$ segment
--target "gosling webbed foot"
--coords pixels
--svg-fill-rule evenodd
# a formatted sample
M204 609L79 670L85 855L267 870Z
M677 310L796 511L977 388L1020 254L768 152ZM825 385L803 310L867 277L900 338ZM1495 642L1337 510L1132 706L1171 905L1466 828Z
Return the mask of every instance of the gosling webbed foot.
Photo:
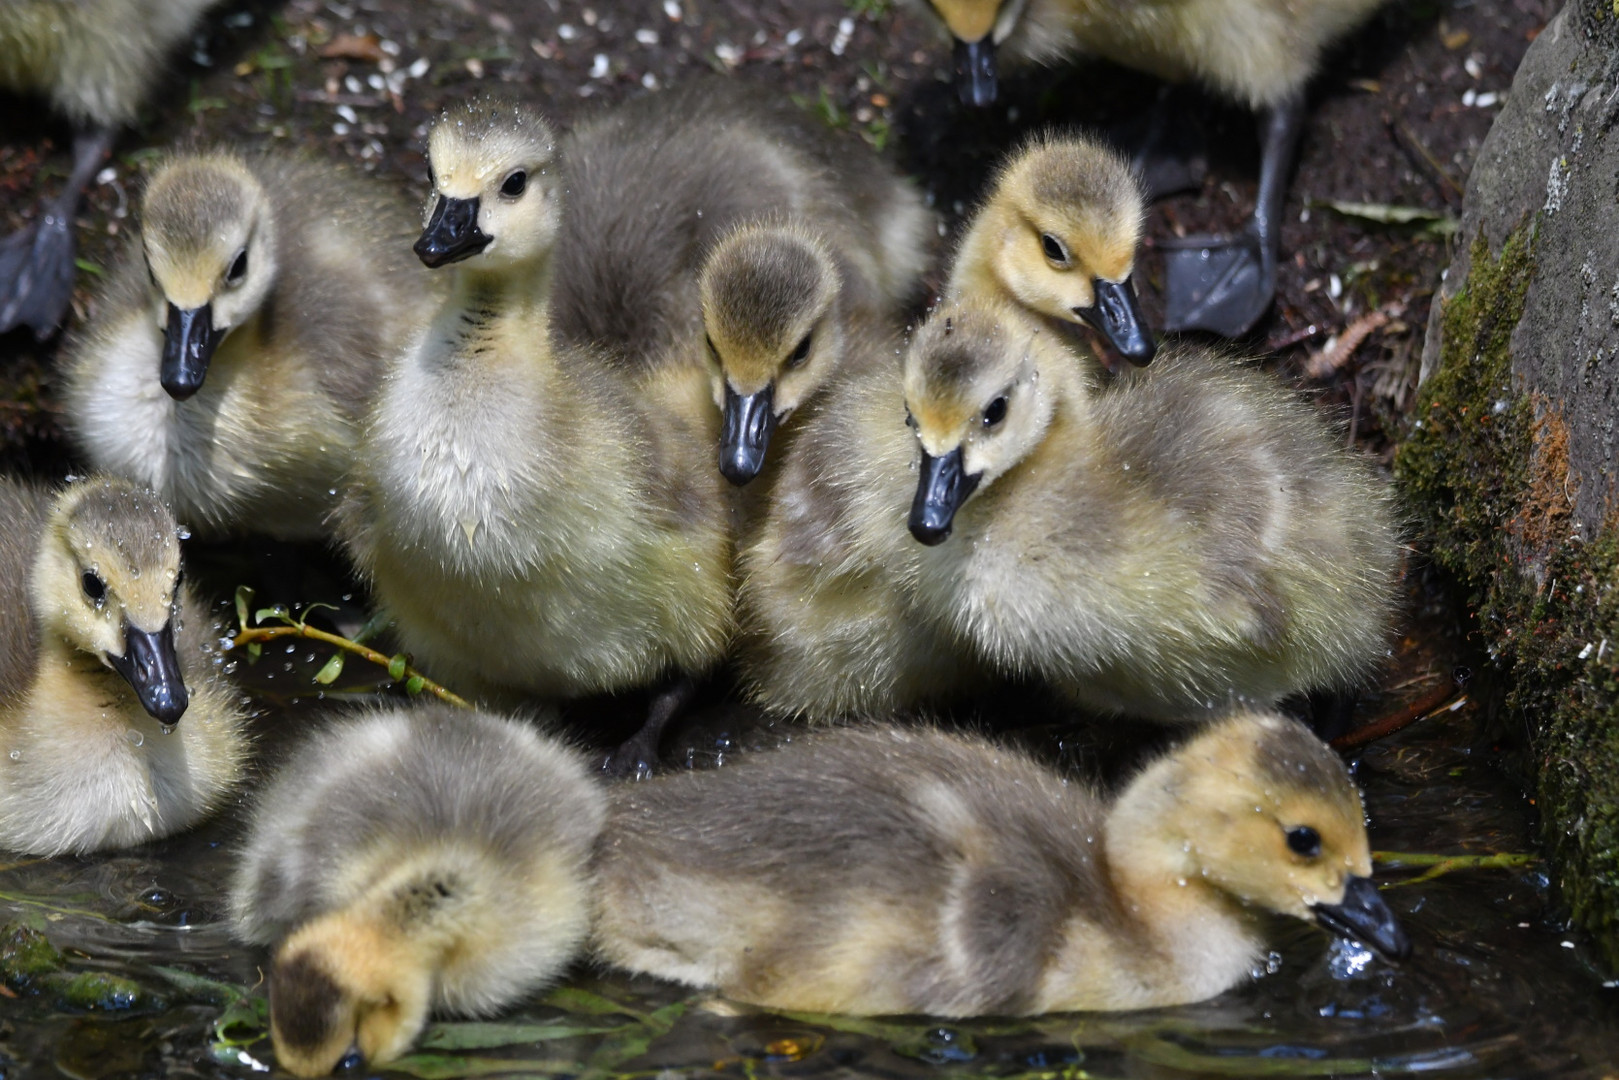
M1259 237L1247 231L1236 236L1190 237L1175 243L1166 253L1166 331L1204 330L1232 339L1247 333L1271 306L1275 290L1274 271L1268 272Z
M0 333L25 325L31 328L37 340L47 339L62 321L70 300L74 276L76 247L70 219L57 216L47 206L38 221L0 240Z
M648 705L646 720L634 735L606 755L599 769L607 777L639 780L649 778L656 769L662 737L670 722L687 707L696 695L697 683L691 676L681 675L653 695Z
M84 191L112 146L112 130L98 127L78 132L74 139L74 169L62 192L42 206L38 221L0 241L0 334L25 324L32 328L37 339L44 340L54 333L65 315L71 296L75 270L76 245L72 224Z

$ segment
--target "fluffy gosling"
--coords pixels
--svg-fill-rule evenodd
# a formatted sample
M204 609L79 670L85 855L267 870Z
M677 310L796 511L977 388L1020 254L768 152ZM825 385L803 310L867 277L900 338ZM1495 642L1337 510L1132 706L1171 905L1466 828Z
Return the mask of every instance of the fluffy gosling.
M258 801L230 896L234 930L246 941L275 946L269 973L271 1032L279 1066L299 1076L325 1075L342 1061L381 1066L409 1049L432 1010L478 1016L490 1014L551 980L579 952L589 927L587 859L605 815L604 799L581 756L516 720L432 706L380 712L335 723L305 742L279 771Z
M65 396L68 426L94 466L157 488L202 535L260 532L286 539L324 539L341 480L351 466L361 417L387 357L401 348L432 308L435 285L404 249L412 221L404 205L326 165L277 156L249 157L225 150L174 156L153 175L143 198L141 234L127 252L94 322L69 350Z
M204 606L180 583L180 530L159 497L126 481L105 477L74 482L57 495L8 479L0 479L0 518L9 523L0 537L0 769L0 847L37 854L82 853L131 846L181 831L207 817L223 803L242 776L250 745L238 696L217 671Z
M1217 722L1147 768L1111 801L1013 750L926 729L837 729L715 770L675 774L615 790L596 856L595 949L610 963L770 1008L864 1015L922 1013L952 1017L1147 1008L1204 1000L1242 982L1265 949L1265 912L1305 919L1397 958L1409 954L1409 941L1375 888L1360 799L1342 762L1299 724L1270 713L1242 712Z

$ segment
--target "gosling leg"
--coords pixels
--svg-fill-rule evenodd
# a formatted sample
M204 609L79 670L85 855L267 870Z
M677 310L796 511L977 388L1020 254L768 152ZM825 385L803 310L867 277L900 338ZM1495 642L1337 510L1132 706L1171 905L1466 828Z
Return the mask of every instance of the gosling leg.
M682 674L652 696L648 706L646 720L638 732L606 756L600 769L605 775L618 778L646 779L651 776L658 761L658 752L664 732L669 723L687 707L696 695L697 683L691 676Z
M1239 235L1190 237L1167 244L1166 331L1204 330L1232 338L1247 333L1270 306L1275 290L1281 215L1289 176L1302 130L1306 106L1302 92L1273 107L1265 117L1258 197L1253 215Z
M74 278L76 249L73 224L82 195L111 148L113 137L111 128L99 127L76 133L74 141L74 165L71 177L61 192L45 204L37 221L0 241L0 333L24 324L31 327L37 340L47 339L60 324L69 302Z

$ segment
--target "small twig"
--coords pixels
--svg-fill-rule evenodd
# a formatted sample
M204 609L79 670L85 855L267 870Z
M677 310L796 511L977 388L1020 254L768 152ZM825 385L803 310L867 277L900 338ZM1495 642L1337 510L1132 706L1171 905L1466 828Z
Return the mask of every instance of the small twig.
M1455 871L1483 869L1520 869L1534 865L1538 861L1536 856L1525 853L1503 853L1468 855L1450 855L1381 851L1375 851L1371 854L1375 862L1386 868L1428 867L1424 873L1402 881L1384 884L1383 888L1411 885L1435 879Z
M287 626L242 628L232 642L233 647L291 637L304 638L323 642L359 656L388 670L395 679L409 682L420 680L418 687L450 704L469 709L473 707L468 701L428 678L409 664L399 665L397 657L391 657L339 635L320 630L303 623L295 623Z
M1395 733L1416 722L1460 709L1470 699L1464 688L1471 678L1471 672L1463 666L1453 670L1449 684L1442 684L1410 705L1394 713L1377 719L1331 741L1330 745L1335 749L1342 750L1355 748Z
M1429 173L1431 178L1437 181L1442 196L1452 204L1459 203L1465 195L1463 189L1407 124L1389 117L1385 121L1394 142L1410 157L1414 157L1414 163Z
M1373 333L1404 313L1403 302L1393 302L1361 316L1354 321L1338 336L1329 340L1325 348L1310 355L1304 362L1305 374L1312 379L1321 380L1329 378L1346 363L1363 342Z

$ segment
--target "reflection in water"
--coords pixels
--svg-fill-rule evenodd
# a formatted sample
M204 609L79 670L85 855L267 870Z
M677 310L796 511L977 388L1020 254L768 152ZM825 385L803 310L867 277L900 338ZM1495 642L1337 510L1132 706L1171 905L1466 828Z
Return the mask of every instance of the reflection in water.
M1560 924L1546 878L1531 868L1463 870L1409 885L1421 869L1379 872L1385 895L1414 939L1415 957L1398 968L1292 920L1277 920L1272 957L1258 965L1253 982L1199 1005L1137 1013L949 1023L764 1014L655 984L582 968L566 986L495 1022L434 1025L417 1053L398 1062L397 1073L425 1077L496 1074L653 1078L666 1068L687 1076L1040 1077L1394 1076L1420 1072L1456 1077L1602 1077L1619 1057L1619 990L1605 988L1584 962L1584 943ZM255 1075L269 1062L259 970L263 957L233 944L220 926L236 815L228 814L202 831L127 853L80 859L22 860L0 866L0 917L41 932L62 952L59 971L16 977L0 1031L6 1076L60 1073L74 1077ZM1374 850L1474 853L1533 850L1522 795L1496 767L1471 705L1358 751L1355 774L1366 792ZM789 736L731 706L699 717L666 756L671 763L707 766ZM1134 755L1047 727L1026 737L1079 770ZM0 946L0 961L14 971L35 938L15 930ZM265 727L285 731L308 714L298 708L275 710ZM297 655L300 684L325 657Z

